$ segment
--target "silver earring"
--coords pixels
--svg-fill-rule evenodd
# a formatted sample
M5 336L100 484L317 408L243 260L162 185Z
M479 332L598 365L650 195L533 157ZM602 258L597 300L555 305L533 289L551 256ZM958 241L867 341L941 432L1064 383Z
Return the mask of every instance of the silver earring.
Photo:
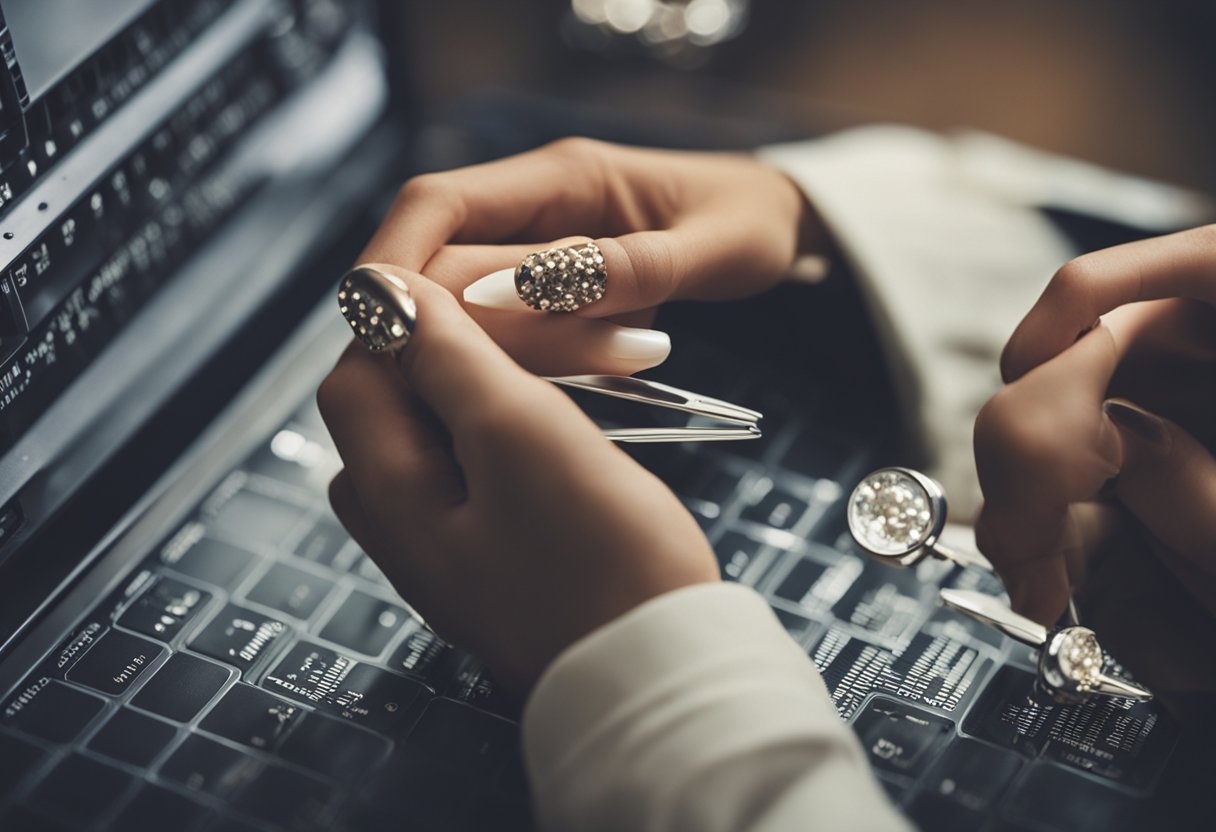
M994 596L968 590L942 589L939 596L946 605L1000 631L1014 639L1039 651L1037 682L1043 690L1059 703L1074 703L1083 701L1092 696L1103 696L1145 701L1154 698L1148 689L1126 678L1106 672L1104 653L1093 630L1080 626L1068 626L1049 631L1046 627L1015 612Z
M964 567L977 567L992 571L992 566L980 553L961 550L942 544L939 539L946 522L947 504L943 488L933 478L909 468L889 467L876 470L865 477L852 492L847 505L847 521L852 536L862 549L879 560L903 566L912 566L931 555Z

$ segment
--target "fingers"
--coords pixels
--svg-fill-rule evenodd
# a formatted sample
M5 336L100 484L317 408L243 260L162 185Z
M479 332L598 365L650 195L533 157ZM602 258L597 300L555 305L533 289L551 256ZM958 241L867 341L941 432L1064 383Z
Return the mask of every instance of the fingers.
M357 506L373 513L383 506L399 507L407 519L441 514L464 499L460 476L447 447L446 438L425 420L419 401L412 398L390 356L370 354L362 345L353 342L317 391L318 406L352 481L356 484L361 500L347 500L340 505L349 517L358 517Z
M975 429L976 462L985 503L977 523L977 540L1004 580L1017 610L1043 623L1053 623L1065 606L1069 593L1070 573L1079 570L1103 523L1078 505L1092 500L1119 469L1120 437L1103 414L1101 406L1109 380L1117 365L1119 351L1110 328L1101 326L1056 358L1034 369L1018 382L1003 389L980 412Z
M601 157L612 150L608 145L584 139L566 139L514 157L450 171L414 177L402 189L381 226L361 256L360 261L390 262L419 273L433 254L449 241L501 241L522 235L534 239L550 239L585 231L603 221L609 199Z
M652 315L645 313L631 315L632 320L605 321L584 319L568 315L547 315L530 309L514 296L513 282L507 274L509 311L474 303L466 304L466 311L500 348L529 371L541 375L565 375L594 373L631 375L662 363L670 355L671 341L666 333L647 328ZM472 281L489 272L504 268L509 272L513 264L535 249L535 245L448 245L426 264L426 275L458 295ZM575 237L555 244L574 242Z
M1177 297L1216 302L1216 229L1214 225L1095 252L1073 260L1058 271L1030 312L1017 328L1004 350L1001 360L1002 375L1007 382L1018 379L1030 370L1063 351L1099 317L1121 306L1141 301Z
M1121 436L1123 463L1114 485L1118 498L1164 546L1186 563L1170 564L1181 569L1192 588L1207 587L1201 594L1210 606L1216 609L1216 461L1208 450L1175 423L1149 412L1127 400L1113 399L1106 402L1105 411Z
M417 305L417 324L409 342L398 358L399 371L409 386L435 413L446 429L458 440L466 425L480 417L487 410L526 405L530 399L544 395L553 388L525 371L495 344L490 338L461 308L454 297L440 286L418 275L389 264L370 264L375 268L398 277L406 284Z

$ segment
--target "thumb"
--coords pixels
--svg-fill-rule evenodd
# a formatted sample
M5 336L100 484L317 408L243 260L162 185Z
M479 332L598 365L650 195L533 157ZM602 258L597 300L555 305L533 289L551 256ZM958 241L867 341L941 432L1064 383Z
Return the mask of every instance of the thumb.
M451 293L439 285L413 272L389 264L368 264L368 266L394 278L404 285L415 302L417 322L409 341L398 356L398 366L409 387L434 413L457 441L470 425L486 414L528 407L531 400L550 398L552 387L518 365L468 316Z

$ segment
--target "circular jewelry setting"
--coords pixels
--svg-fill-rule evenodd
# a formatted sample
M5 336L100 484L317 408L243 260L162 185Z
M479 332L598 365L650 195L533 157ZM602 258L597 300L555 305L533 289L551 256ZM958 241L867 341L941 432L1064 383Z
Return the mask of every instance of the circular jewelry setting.
M1061 701L1071 701L1084 698L1099 688L1104 674L1105 656L1094 632L1086 627L1074 626L1062 628L1052 635L1042 649L1039 662L1040 670L1039 677L1052 696Z
M341 311L356 335L371 352L379 352L389 350L396 352L405 346L414 330L416 321L416 305L406 286L398 278L367 266L358 266L343 277L338 292L338 300Z
M544 312L571 312L601 299L606 291L607 276L602 253L593 241L576 246L552 249L528 254L516 268L514 279L516 292L522 301L530 307Z
M880 469L866 476L851 494L846 516L851 534L861 547L871 554L884 559L901 559L916 554L912 562L932 549L945 524L946 506L944 494L935 480L910 469L893 467Z

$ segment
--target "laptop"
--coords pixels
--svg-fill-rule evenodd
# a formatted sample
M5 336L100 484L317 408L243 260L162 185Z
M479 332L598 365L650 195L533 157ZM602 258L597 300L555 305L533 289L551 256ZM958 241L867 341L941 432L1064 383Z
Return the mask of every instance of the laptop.
M525 830L534 827L519 749L518 712L477 660L432 635L336 521L324 495L339 462L313 404L313 390L350 338L331 293L407 170L401 159L415 132L402 122L368 5L331 0L161 0L0 0L0 256L0 830ZM833 288L787 287L737 306L681 305L662 312L678 349L651 377L764 410L765 439L728 445L643 447L632 451L682 497L715 546L724 578L756 587L823 673L841 717L854 726L887 792L915 821L933 829L1117 829L1168 816L1198 791L1183 732L1156 705L1109 702L1059 708L1034 697L1029 652L935 604L939 585L1000 591L990 576L928 563L905 573L863 560L845 535L842 497L871 466L908 460L884 383L885 371L859 299L840 282ZM656 144L704 144L700 129L654 134L654 119L627 136L627 120L507 96L479 102L454 125L469 156L493 156L572 132ZM766 327L765 353L749 354L712 336L735 327Z

